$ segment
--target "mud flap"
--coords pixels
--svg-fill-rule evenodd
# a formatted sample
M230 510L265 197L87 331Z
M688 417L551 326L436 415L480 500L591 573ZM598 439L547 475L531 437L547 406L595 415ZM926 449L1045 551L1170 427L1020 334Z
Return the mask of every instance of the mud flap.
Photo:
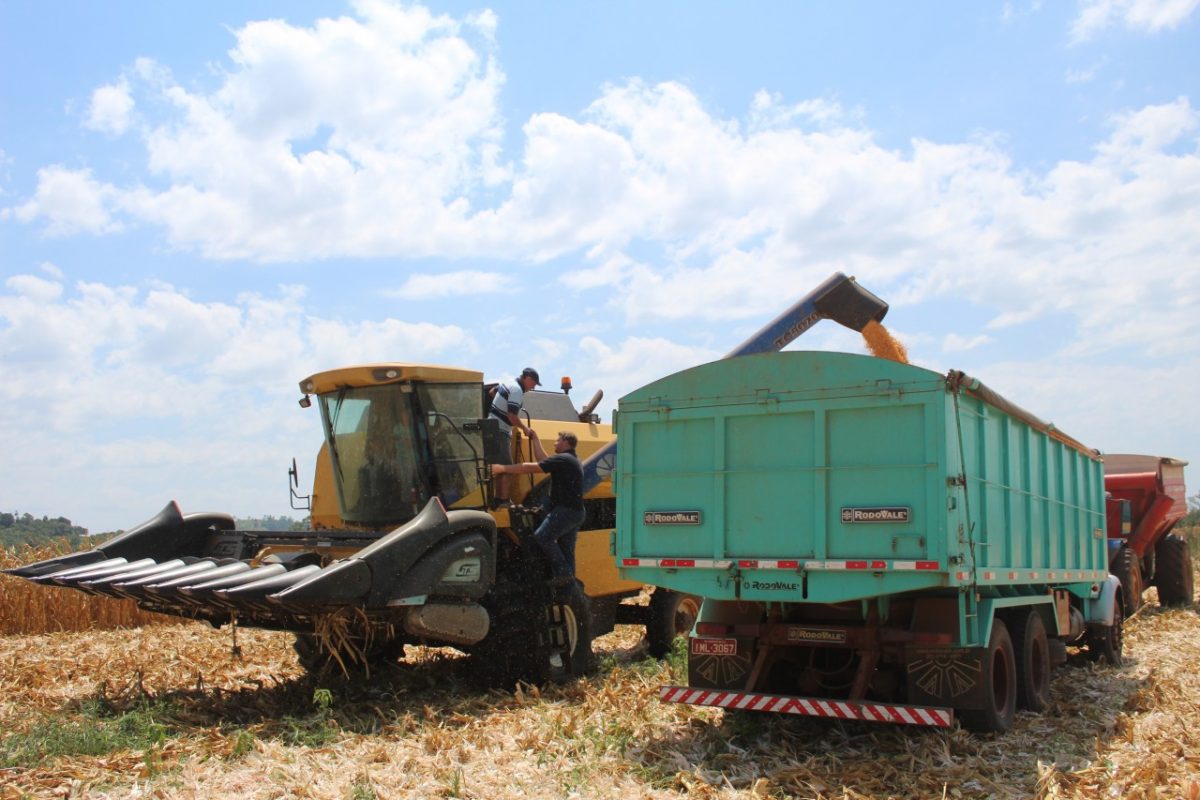
M747 689L746 683L753 667L754 641L753 637L724 637L716 638L691 636L688 640L688 685L697 688L730 689Z
M970 710L984 708L987 701L986 688L983 682L983 660L987 653L987 648L929 648L911 647L906 650L907 703L920 706L937 706L959 710Z

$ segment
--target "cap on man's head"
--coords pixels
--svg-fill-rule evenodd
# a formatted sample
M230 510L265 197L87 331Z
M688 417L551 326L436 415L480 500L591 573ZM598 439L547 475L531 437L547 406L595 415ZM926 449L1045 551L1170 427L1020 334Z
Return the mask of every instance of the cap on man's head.
M531 367L526 367L522 372L520 378L528 377L532 377L535 383L535 385L540 386L541 384L538 372Z

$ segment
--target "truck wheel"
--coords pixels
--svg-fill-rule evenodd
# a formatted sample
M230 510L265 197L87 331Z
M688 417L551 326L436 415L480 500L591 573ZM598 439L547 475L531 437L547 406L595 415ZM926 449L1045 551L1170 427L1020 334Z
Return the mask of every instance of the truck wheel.
M691 631L699 612L701 599L697 596L656 587L651 595L649 605L649 620L646 626L647 651L653 658L660 658L671 652L675 638L681 635L686 636Z
M1011 637L1002 620L995 618L983 660L981 678L984 690L984 708L964 711L960 715L964 727L977 732L1004 732L1010 728L1014 719L1017 699L1016 665Z
M1113 560L1110 571L1119 579L1125 608L1131 613L1136 612L1143 604L1142 597L1145 587L1142 573L1138 557L1128 546L1122 546L1118 551Z
M1031 610L1028 614L1016 616L1013 620L1012 636L1016 649L1017 702L1021 708L1037 712L1043 711L1049 705L1050 687L1050 662L1048 638L1043 620L1039 612Z
M1105 660L1113 666L1118 667L1123 664L1123 632L1124 612L1122 599L1118 595L1114 604L1113 621L1111 625L1090 625L1087 632L1088 648L1088 655L1094 661Z
M1175 534L1168 534L1159 541L1155 549L1156 566L1154 584L1158 589L1160 601L1164 606L1190 605L1194 599L1194 577L1189 545L1187 540Z

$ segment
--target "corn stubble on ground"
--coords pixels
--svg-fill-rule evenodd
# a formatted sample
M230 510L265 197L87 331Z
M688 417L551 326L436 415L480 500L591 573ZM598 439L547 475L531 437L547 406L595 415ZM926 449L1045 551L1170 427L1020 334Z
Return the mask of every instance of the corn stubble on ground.
M1013 731L1001 736L748 715L660 704L654 690L666 682L685 682L683 659L644 661L639 629L623 627L596 642L603 668L589 679L562 686L483 692L469 682L464 658L452 650L409 648L406 663L374 672L371 681L312 680L298 667L286 633L239 631L240 658L230 654L231 635L197 623L120 631L8 636L0 644L0 797L363 798L407 797L518 798L522 797L639 798L893 797L1200 798L1200 619L1195 608L1161 610L1152 604L1127 624L1127 666L1116 670L1079 659L1055 672L1052 705L1045 715L1020 713ZM162 733L150 742L91 753L62 744L75 729L112 729L149 717Z

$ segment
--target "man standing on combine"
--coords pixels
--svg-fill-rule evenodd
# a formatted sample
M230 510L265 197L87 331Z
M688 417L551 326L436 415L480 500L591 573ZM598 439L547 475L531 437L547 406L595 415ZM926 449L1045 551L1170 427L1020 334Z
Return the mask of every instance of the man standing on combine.
M554 576L568 583L575 578L575 546L578 533L585 517L582 495L583 476L581 463L576 453L577 438L574 433L567 431L560 432L554 446L555 455L548 457L535 431L530 429L528 433L537 462L529 462L513 465L492 465L493 474L516 474L549 473L551 482L548 509L545 517L535 532L535 539L550 561Z
M520 420L520 413L523 407L525 393L540 385L540 379L536 370L527 366L513 384L499 384L493 394L489 415L499 421L502 437L500 451L489 456L494 464L505 465L512 465L512 431L514 427L531 437L531 430ZM495 478L494 508L509 503L509 482L504 472L493 471Z

